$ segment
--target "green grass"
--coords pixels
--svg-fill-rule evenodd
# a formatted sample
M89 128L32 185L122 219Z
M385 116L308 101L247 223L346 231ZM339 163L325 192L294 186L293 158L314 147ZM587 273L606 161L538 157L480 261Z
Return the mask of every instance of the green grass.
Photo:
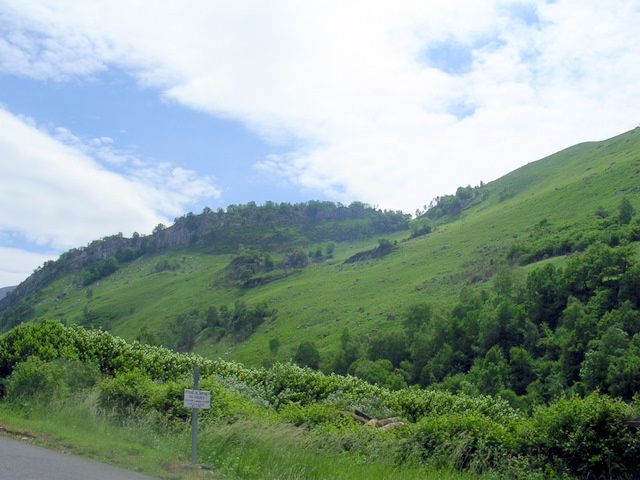
M213 255L197 250L180 250L138 259L111 276L89 287L75 287L72 277L62 278L42 291L36 306L37 318L49 318L77 322L82 318L85 308L97 316L101 326L131 340L144 325L159 332L176 316L194 308L204 311L211 305L231 305L238 298L250 304L264 300L279 311L275 322L262 324L251 337L239 344L223 341L216 344L205 338L198 342L195 351L210 356L219 356L257 366L268 354L268 340L276 336L282 344L276 359L289 359L297 345L304 340L314 340L326 363L336 348L340 334L347 327L353 335L368 335L398 327L401 314L412 303L428 302L445 314L464 286L482 287L496 270L510 244L526 236L537 223L546 218L552 229L564 227L577 231L593 228L596 222L595 211L600 206L613 214L623 195L627 195L636 209L640 208L638 188L640 177L640 128L605 141L581 144L525 166L487 185L489 196L431 234L408 241L409 231L386 237L399 242L399 248L385 258L344 266L344 260L355 253L375 246L378 240L336 243L334 259L308 267L283 279L249 290L228 287L215 281L216 274L228 264L230 255ZM180 268L175 272L151 273L156 263L163 259L180 261ZM524 276L532 267L516 268L516 276ZM499 193L507 191L509 198L501 202ZM552 260L560 265L564 258Z
M489 479L498 477L486 475L480 477L450 469L410 463L403 465L394 464L384 452L374 461L320 447L315 439L302 429L279 423L243 420L230 424L202 425L199 437L199 463L206 465L209 469L193 471L190 467L190 430L188 425L170 430L158 428L157 419L143 417L118 423L100 415L96 411L90 398L76 404L52 404L47 407L16 408L5 402L0 403L0 433L8 433L21 438L29 437L31 442L166 479L199 479L203 478L228 479L418 479L463 480L477 478Z

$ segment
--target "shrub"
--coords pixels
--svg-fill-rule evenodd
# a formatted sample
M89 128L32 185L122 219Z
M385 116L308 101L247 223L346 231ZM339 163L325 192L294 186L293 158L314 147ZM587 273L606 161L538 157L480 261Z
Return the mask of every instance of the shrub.
M640 455L640 437L620 422L626 418L639 415L634 408L620 400L611 398L598 393L593 393L584 398L575 397L559 400L550 405L537 408L533 416L536 437L532 442L534 447L548 456L549 463L559 462L573 474L583 478L640 478L640 465L637 460Z
M297 364L304 367L304 366L312 368L317 370L319 367L320 359L320 355L314 343L306 341L300 343L297 349L293 358L293 361Z
M100 375L97 367L91 364L86 364L76 361L61 359L45 362L36 357L31 357L17 365L6 382L7 394L10 400L43 402L88 388L96 384Z
M112 411L124 416L133 410L147 410L152 406L157 395L158 385L140 372L130 371L106 380L100 383L98 402L99 406L106 411Z
M191 409L184 407L184 390L193 388L192 380L185 379L181 381L174 381L163 384L156 387L155 394L151 401L151 407L170 420L186 420L190 418L191 414ZM242 401L239 395L236 395L222 387L218 381L212 377L202 378L198 389L209 391L211 396L210 408L200 411L202 419L217 419L228 417L231 413L237 409L238 405Z
M445 464L460 468L471 469L477 472L483 471L505 465L510 457L515 457L518 453L518 441L512 430L501 424L477 412L470 411L460 414L449 414L423 418L417 425L414 432L414 438L423 449L427 455Z
M342 426L354 423L350 419L341 414L341 410L334 405L327 404L316 403L306 406L301 406L297 404L290 404L281 409L280 414L285 421L292 423L297 426L305 426L310 427L327 424L337 426Z
M21 363L17 366L6 382L7 397L12 401L33 401L37 402L49 400L67 389L67 387L64 383L62 368L60 364L53 362L46 363L36 357L32 357Z

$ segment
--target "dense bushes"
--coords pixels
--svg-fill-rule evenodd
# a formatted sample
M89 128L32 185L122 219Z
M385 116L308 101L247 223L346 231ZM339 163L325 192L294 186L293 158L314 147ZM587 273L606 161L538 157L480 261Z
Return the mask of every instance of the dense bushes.
M87 269L83 278L83 285L87 286L103 278L104 278L118 270L119 266L118 260L114 257L110 257L106 259L95 263Z
M433 220L437 220L446 216L453 217L457 215L466 208L487 198L490 192L485 188L483 183L477 186L473 187L469 185L465 187L458 187L455 194L439 196L433 199L428 208L423 214L426 217Z
M340 413L355 406L375 415L398 415L411 423L389 434L394 441L402 443L405 453L417 448L423 457L475 471L497 470L508 476L516 476L515 471L538 472L540 478L569 474L582 478L638 478L640 466L635 460L640 454L640 437L622 421L640 416L638 405L623 402L598 393L562 398L546 406L538 406L531 416L515 410L504 400L485 396L472 396L412 387L391 392L353 377L329 375L288 364L277 364L271 369L248 369L229 362L208 360L195 355L178 354L163 348L127 343L106 333L46 322L19 326L0 339L0 368L9 400L32 399L38 391L46 398L94 385L98 367L107 377L98 382L99 404L103 410L124 416L134 411L155 413L171 421L187 421L189 411L182 407L182 391L191 385L190 375L193 365L200 365L203 373L201 387L212 392L212 409L202 413L204 419L232 418L241 411L249 412L256 405L271 406L282 420L308 428L337 429L364 429Z
M160 336L161 342L166 346L178 351L185 352L191 351L195 345L198 336L203 335L216 341L226 336L230 337L234 341L240 341L250 336L264 322L274 320L277 314L276 310L268 307L266 303L260 303L250 306L238 299L231 309L224 304L219 308L212 306L204 312L195 309L181 314L169 322L166 329ZM144 325L138 335L138 339L143 340L147 343L154 343L154 337Z
M515 279L506 266L495 276L491 290L462 290L457 304L449 311L435 314L427 304L412 305L402 316L402 330L390 330L354 343L348 332L344 332L332 365L336 372L353 374L370 382L393 389L402 387L404 383L468 394L489 394L507 399L513 406L527 410L567 392L585 394L596 390L629 400L640 390L640 267L630 246L611 247L597 242L568 260L563 269L548 263L530 271L525 281Z
M191 413L189 409L184 408L183 402L184 390L193 387L191 380L185 379L161 383L155 382L140 372L131 371L103 380L99 385L98 405L105 411L122 416L130 414L132 410L140 412L155 412L168 421L184 421L190 418ZM218 419L226 417L239 410L242 403L246 401L221 386L214 377L210 376L203 378L199 388L211 392L211 408L202 411L200 416L204 419Z
M631 222L631 217L625 223L620 216L612 217L596 218L589 223L583 221L575 225L563 225L555 227L545 218L530 229L527 236L511 244L507 253L507 258L511 263L526 265L551 257L583 251L593 244L600 243L613 247L640 240L640 225L639 221Z
M100 377L98 369L93 365L71 360L59 359L46 362L35 356L31 356L24 361L18 364L12 373L4 382L7 397L13 401L25 401L48 402L57 397L63 397L70 393L76 392L93 386L98 382Z
M474 411L469 411L457 414L447 414L425 418L418 422L414 431L414 438L429 456L434 457L443 463L460 468L471 469L479 472L502 467L507 464L509 457L515 457L520 454L518 440L512 426L506 426Z

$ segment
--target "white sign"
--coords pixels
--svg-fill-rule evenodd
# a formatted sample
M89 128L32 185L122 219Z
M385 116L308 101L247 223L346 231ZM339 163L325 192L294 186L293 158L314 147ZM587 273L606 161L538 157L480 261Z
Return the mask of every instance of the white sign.
M188 408L209 409L210 407L210 392L202 390L184 389L184 407Z

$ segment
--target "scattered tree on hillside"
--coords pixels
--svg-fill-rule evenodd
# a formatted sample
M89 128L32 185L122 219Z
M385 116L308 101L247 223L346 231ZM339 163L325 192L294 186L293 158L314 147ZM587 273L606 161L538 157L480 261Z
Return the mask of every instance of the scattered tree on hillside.
M625 196L621 201L618 207L619 219L622 224L629 224L632 218L634 213L634 209L630 201Z
M280 340L276 337L269 339L269 349L271 353L271 354L275 356L277 354L280 347Z
M307 367L317 370L319 368L320 360L320 355L314 343L308 341L304 341L299 344L294 355L293 361L300 366Z

